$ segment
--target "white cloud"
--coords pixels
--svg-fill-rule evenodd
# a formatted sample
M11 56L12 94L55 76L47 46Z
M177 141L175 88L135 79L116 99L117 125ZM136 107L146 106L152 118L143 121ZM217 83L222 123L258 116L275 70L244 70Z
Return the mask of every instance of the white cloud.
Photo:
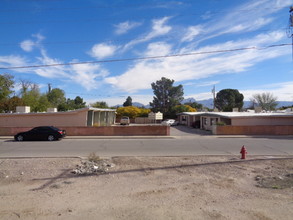
M157 37L164 35L168 33L172 30L172 27L165 24L171 18L169 17L164 17L160 19L156 19L152 21L152 28L150 32L145 35L141 36L138 38L129 42L129 43L124 46L123 50L126 50L132 47L137 44L149 41L154 38Z
M245 31L252 31L256 30L265 25L271 23L273 19L271 18L259 18L252 22L253 23L240 24L233 26L229 29L228 29L224 32L222 32L222 34L231 33L235 33Z
M283 48L272 48L265 50L247 50L225 53L209 53L191 56L174 57L162 59L138 61L133 64L129 69L119 76L114 76L105 78L105 82L123 91L134 92L145 89L149 89L151 83L163 77L171 78L178 82L189 80L196 80L210 77L215 75L231 73L237 73L244 71L262 61L281 56L289 53L288 48ZM184 34L180 41L191 42L184 47L179 48L180 53L199 53L207 51L217 51L241 48L250 48L254 47L259 48L278 42L285 38L285 33L277 31L266 34L260 34L250 38L224 42L225 43L213 44L200 48L196 48L197 43L224 34L256 30L272 22L273 18L268 16L278 10L275 3L268 0L262 0L258 2L251 1L233 10L225 16L218 20L215 19L205 24L194 26L190 26ZM128 49L134 45L148 41L158 36L166 34L170 32L172 27L165 24L169 20L169 16L161 19L153 20L152 30L142 38L136 39L125 45L124 49ZM148 56L163 55L178 53L178 51L172 51L172 47L168 44L163 42L157 43L150 43L143 54ZM198 35L202 36L196 40L199 42L192 42ZM264 10L263 5L269 8ZM246 13L239 13L242 11Z
M75 82L81 85L88 91L97 88L99 84L99 79L103 78L109 74L108 71L103 69L100 65L96 64L84 64L80 65L74 65L71 67L71 71L74 73L71 77Z
M33 72L43 77L53 79L57 79L62 81L73 82L83 87L88 91L94 89L98 88L100 84L101 79L102 79L108 75L108 71L104 69L98 64L76 64L78 65L60 66L49 66L45 68L34 68L29 71ZM37 58L38 62L38 65L48 65L60 63L64 63L63 61L49 57L44 49L41 49L42 56ZM72 60L71 63L78 62L78 60Z
M96 44L94 45L89 53L92 57L99 59L100 59L112 56L116 51L118 48L117 46L109 44L103 43L99 43L101 44Z
M25 51L28 52L32 51L35 46L35 42L34 42L31 40L25 40L20 43L20 47Z
M256 87L259 89L247 90L240 90L240 91L244 96L244 100L249 101L253 94L268 92L272 93L273 95L277 97L279 101L293 101L293 96L292 91L293 85L293 81L288 81L290 82L285 82L267 85L260 85Z
M195 26L192 26L188 28L186 33L183 37L181 41L185 42L184 41L190 42L191 41L198 35L203 31L202 27L199 25Z
M275 5L275 7L283 7L290 6L291 4L291 7L293 3L292 0L276 0Z
M163 77L171 78L178 82L189 80L201 79L210 77L215 75L231 73L238 73L246 70L259 62L286 54L291 53L287 48L272 48L265 50L247 50L225 53L217 53L188 56L181 56L162 59L140 61L135 63L135 65L130 67L127 71L119 76L111 77L105 79L105 82L111 84L123 91L132 92L138 91L144 89L149 89L151 83ZM261 47L272 43L277 42L285 37L284 33L274 32L266 35L262 34L250 39L227 42L223 44L217 44L208 46L195 50L187 51L191 53L196 53L206 51L216 51L224 49L245 48L253 46L257 47ZM146 53L151 51L149 46Z
M189 80L201 80L202 84L197 86L207 86L211 83L214 84L219 81L204 82L204 79L220 74L235 73L239 73L246 70L262 61L292 53L288 47L277 47L264 50L248 50L226 53L221 53L201 54L189 56L182 56L159 59L139 61L135 61L129 65L127 70L120 75L114 76L109 74L109 72L100 65L96 64L90 64L67 66L56 66L41 68L30 69L25 72L35 73L46 78L53 78L70 81L80 85L89 90L98 88L101 83L109 84L120 91L125 91L131 93L146 89L150 89L150 84L162 77L167 77L173 79L177 82L185 82ZM273 16L275 12L292 3L292 0L261 0L257 1L246 1L246 3L232 10L225 16L222 12L220 18L214 17L204 24L186 27L185 31L177 40L176 46L176 38L171 44L163 41L157 42L153 42L156 38L169 34L172 30L172 26L168 24L170 17L152 20L151 26L149 30L124 46L118 46L107 43L100 43L93 46L88 54L97 59L113 56L120 48L122 53L139 44L144 43L137 53L144 56L156 56L183 53L194 53L250 47L261 47L275 43L281 42L285 37L285 33L276 31L268 34L261 34L254 37L252 32L249 39L242 36L242 39L218 43L205 42L204 46L198 49L198 43L218 36L253 31L265 26L273 22L275 18ZM17 56L0 56L0 62L1 66L17 66L64 63L64 61L49 57L41 45L41 41L45 38L39 34L34 34L31 39L27 39L19 44L24 51L29 52L35 49L40 49L42 56L37 58L36 62L29 64L23 57ZM139 23L127 21L116 25L116 34L123 34L142 24ZM275 88L276 92L284 94L288 91L282 90ZM201 93L201 97L210 97L211 93ZM282 85L282 89L289 86ZM149 102L153 98L148 98ZM245 92L249 93L249 89Z
M64 77L68 78L71 75L66 72L66 67L64 66L48 66L50 67L42 68L36 68L32 69L32 73L33 72L40 76L47 78L57 78L59 77L60 79ZM45 65L50 65L55 64L62 63L62 61L57 59L51 58L47 55L47 52L43 49L41 49L41 57L37 57L38 63L38 64Z
M209 20L210 21L202 25L202 29L205 31L200 34L202 35L200 39L196 39L195 45L203 41L214 38L218 36L230 34L241 33L246 33L250 31L254 31L259 29L273 22L274 20L273 14L284 7L290 5L290 1L274 0L276 1L268 0L260 0L256 1L248 1L244 4L242 4L238 7L231 9L230 12L225 15L220 14L222 17L214 16L214 18Z
M152 31L149 35L148 37L151 38L158 36L167 34L172 29L171 26L165 25L165 23L171 18L169 17L163 17L165 18L153 20L153 24Z
M141 25L143 23L135 22L126 21L124 22L117 24L119 25L114 25L116 28L115 33L119 35L124 34L131 30L132 29L133 29Z
M238 91L244 95L244 100L246 101L250 101L250 98L255 94L268 92L271 93L278 98L278 101L293 101L293 96L292 91L293 85L293 81L288 81L290 82L285 82L267 85L260 85L256 87L259 89L246 89L248 90L242 89ZM187 98L194 98L197 100L203 100L210 99L213 97L211 92L203 92L205 93L190 94L184 97Z
M10 67L20 66L24 66L27 62L25 58L17 55L9 55L7 56L0 56L0 61L1 67L7 68Z
M152 56L160 56L169 55L171 52L171 45L168 44L164 42L153 42L155 43L150 43L147 48L146 54L144 55L149 57Z
M22 41L20 44L20 46L23 50L27 52L31 52L34 49L39 47L40 48L41 41L45 39L46 38L42 35L38 33L39 34L34 34L31 36L35 38L35 40L30 40L30 39Z

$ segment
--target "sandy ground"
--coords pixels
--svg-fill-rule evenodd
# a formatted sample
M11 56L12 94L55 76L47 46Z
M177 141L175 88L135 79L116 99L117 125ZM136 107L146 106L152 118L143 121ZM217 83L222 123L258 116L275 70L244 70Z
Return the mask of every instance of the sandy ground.
M70 172L82 161L78 158L0 159L0 219L108 219L125 219L129 220L148 219L252 219L268 220L272 219L285 220L292 219L293 213L293 159L279 159L267 157L255 157L245 161L238 158L226 156L199 156L195 157L121 157L107 158L115 166L103 174L85 175L77 175Z

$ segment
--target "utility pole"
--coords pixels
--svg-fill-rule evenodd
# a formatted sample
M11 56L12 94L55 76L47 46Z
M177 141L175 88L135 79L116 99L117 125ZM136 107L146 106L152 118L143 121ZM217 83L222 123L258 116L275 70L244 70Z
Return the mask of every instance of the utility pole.
M214 85L212 90L213 98L213 110L215 110L215 85Z
M293 60L293 6L291 6L289 11L290 15L289 20L289 24L287 30L287 36L292 39L292 62Z
M51 83L48 83L48 93L52 92L51 91Z

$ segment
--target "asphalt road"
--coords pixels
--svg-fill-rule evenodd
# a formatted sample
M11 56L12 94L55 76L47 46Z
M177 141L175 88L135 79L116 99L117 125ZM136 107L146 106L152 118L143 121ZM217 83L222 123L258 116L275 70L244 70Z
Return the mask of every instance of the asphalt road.
M264 137L258 136L251 137L241 136L213 136L201 131L197 132L193 130L185 130L185 128L172 128L171 137L112 137L107 138L95 137L68 137L60 141L52 142L44 142L40 141L28 142L16 142L11 139L0 138L0 158L13 157L69 157L76 156L87 157L92 151L98 155L103 157L120 156L175 156L198 155L231 155L240 156L240 150L243 145L247 148L248 153L247 158L250 155L272 155L293 156L293 136L268 136Z

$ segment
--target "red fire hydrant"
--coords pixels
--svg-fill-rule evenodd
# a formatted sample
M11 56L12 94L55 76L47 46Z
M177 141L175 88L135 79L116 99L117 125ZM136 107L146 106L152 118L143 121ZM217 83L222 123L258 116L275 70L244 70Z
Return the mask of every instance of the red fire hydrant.
M241 159L246 159L247 150L246 149L244 145L243 145L240 152L241 154Z

